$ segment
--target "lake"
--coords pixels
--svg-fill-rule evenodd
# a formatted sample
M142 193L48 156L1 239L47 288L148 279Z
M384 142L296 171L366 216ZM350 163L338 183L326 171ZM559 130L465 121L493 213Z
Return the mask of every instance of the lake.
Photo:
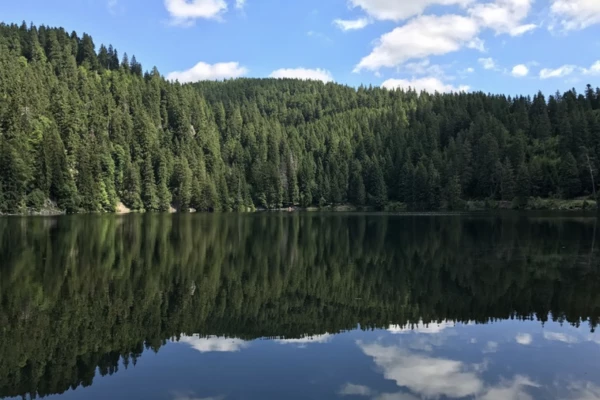
M259 213L255 214L187 215L67 216L55 218L1 218L0 228L0 398L115 399L219 400L232 399L366 399L389 400L440 399L600 399L600 334L595 331L600 318L600 226L593 215L529 213L429 215Z

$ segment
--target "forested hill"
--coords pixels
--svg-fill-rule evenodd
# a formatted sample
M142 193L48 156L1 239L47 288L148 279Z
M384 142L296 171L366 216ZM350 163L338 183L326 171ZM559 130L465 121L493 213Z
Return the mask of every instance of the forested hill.
M50 199L67 211L114 211L119 201L132 210L167 210L172 205L179 210L239 210L255 207L302 206L349 203L383 208L391 202L405 203L409 209L461 208L465 200L481 199L506 200L525 205L529 196L567 198L593 195L591 170L600 171L600 88L587 87L581 95L574 90L550 96L512 97L480 93L428 94L292 80L248 79L182 85L166 81L155 68L147 72L136 59L109 47L95 45L90 35L79 36L61 29L1 24L0 35L0 212L19 212L29 208L42 208Z

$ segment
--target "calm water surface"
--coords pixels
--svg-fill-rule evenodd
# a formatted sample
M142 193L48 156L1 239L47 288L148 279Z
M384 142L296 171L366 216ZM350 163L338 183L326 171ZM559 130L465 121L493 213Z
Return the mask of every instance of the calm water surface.
M440 399L528 400L533 399L600 400L600 334L595 332L600 317L600 230L594 217L529 214L437 216L258 214L254 215L94 216L0 219L0 398L217 400L221 399L368 399L387 400Z

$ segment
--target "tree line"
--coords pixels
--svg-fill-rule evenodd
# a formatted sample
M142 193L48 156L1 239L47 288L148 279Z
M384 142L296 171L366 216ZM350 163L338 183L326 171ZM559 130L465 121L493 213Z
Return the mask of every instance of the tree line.
M531 198L592 198L600 181L595 176L600 167L600 90L588 85L581 94L573 90L552 95L512 96L472 93L434 94L360 86L355 88L337 84L283 79L246 79L188 84L167 81L155 67L146 72L138 60L110 46L97 46L90 35L25 24L0 25L0 212L15 213L42 208L51 202L67 212L113 212L120 201L131 210L164 211L171 209L208 211L351 204L382 209L394 202L415 210L462 209L466 200L506 200L522 206Z
M600 255L594 218L560 219L508 217L388 217L362 214L325 216L296 214L146 215L126 216L84 216L36 219L14 218L0 220L0 354L0 397L48 395L91 384L97 372L103 376L134 365L144 351L158 351L169 340L184 334L215 335L247 339L282 337L292 338L357 329L386 329L392 324L408 328L422 320L425 324L446 321L485 323L505 319L552 320L595 329L600 321Z

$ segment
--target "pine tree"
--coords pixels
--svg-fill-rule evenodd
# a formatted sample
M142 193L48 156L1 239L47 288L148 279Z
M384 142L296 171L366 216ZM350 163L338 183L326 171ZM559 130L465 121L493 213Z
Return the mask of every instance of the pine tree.
M362 174L362 166L358 160L354 160L351 165L350 178L349 194L348 195L351 202L356 205L361 206L365 205L366 201L366 196L364 180Z
M511 164L509 159L507 157L501 167L501 183L500 181L501 188L501 192L502 200L510 201L514 198L515 194L515 187L514 172Z
M427 208L430 201L429 174L425 165L421 160L417 165L415 172L414 182L415 190L415 204L417 209L422 210Z
M579 170L577 166L577 163L572 153L568 152L561 158L560 177L560 188L563 196L567 198L571 198L580 194L581 188L581 182L579 176Z
M148 155L142 165L141 172L141 180L142 184L141 195L142 202L145 210L150 211L156 211L160 209L159 204L159 199L157 195L157 190L154 175L154 171L151 159Z
M461 192L460 179L458 175L454 175L449 179L446 191L446 193L448 208L452 210L457 210L461 208Z
M125 174L123 184L123 190L121 194L121 199L125 206L135 211L143 210L143 203L141 197L141 191L140 174L138 166L130 162L128 162L125 167Z
M527 199L531 194L531 181L529 172L526 163L522 162L518 169L516 183L516 188L515 193L521 203L526 203Z

